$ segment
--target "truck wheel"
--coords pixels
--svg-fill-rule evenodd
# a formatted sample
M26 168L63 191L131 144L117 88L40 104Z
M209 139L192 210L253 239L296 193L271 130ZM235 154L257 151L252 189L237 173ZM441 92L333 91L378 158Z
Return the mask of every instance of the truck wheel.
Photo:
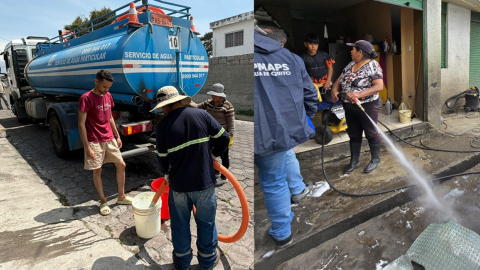
M52 145L58 157L63 159L67 158L70 152L68 145L68 139L63 133L63 129L61 125L61 121L56 113L52 113L49 120L49 124L50 136L52 143Z
M29 122L29 121L28 117L20 118L19 116L19 112L18 103L15 99L13 105L11 105L12 109L12 111L16 117L18 122L22 124L25 124Z
M323 142L323 138L325 135L325 145L327 145L333 138L333 133L331 129L327 125L326 129L326 133L324 135L324 131L325 127L326 126L323 125L315 127L316 133L314 139L318 144L322 144Z

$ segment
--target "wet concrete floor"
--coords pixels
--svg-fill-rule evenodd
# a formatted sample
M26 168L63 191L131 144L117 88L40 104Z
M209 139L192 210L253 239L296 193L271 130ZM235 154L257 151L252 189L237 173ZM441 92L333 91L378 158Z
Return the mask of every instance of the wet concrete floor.
M425 194L415 200L394 208L389 211L351 229L309 251L294 258L282 264L276 269L280 270L311 269L379 269L399 257L405 254L417 237L432 223L443 223L452 220L480 235L480 175L467 175L457 177L434 187L434 191L442 204L441 209L435 208ZM480 165L472 168L467 172L480 171Z
M316 265L318 269L322 269L321 265L331 259L322 251L325 256L315 253L317 259L299 264L310 251L315 252L321 245L329 243L335 243L334 239L341 236L360 225L361 226L384 215L390 211L395 211L414 200L422 193L417 187L391 193L367 197L356 197L344 196L330 189L320 196L308 198L298 205L291 206L295 214L292 224L294 243L291 247L283 250L276 250L274 242L268 234L269 223L261 191L256 190L255 199L255 269L273 269L285 262L282 269L308 269L306 268L294 268L290 261L306 267ZM372 174L363 174L363 168L369 163L370 157L368 152L362 153L360 163L356 170L348 176L343 175L342 170L349 163L348 159L339 160L327 163L326 168L329 179L338 189L351 193L369 193L401 187L412 183L412 180L403 168L390 153L383 149L381 154L382 162ZM432 178L460 173L470 169L480 163L480 156L476 153L453 153L437 152L415 148L400 142L396 142L397 148L401 148L414 165L424 171L426 176ZM472 138L452 137L435 132L408 140L413 144L420 145L420 138L424 144L434 148L461 150L474 150L470 144ZM414 240L423 229L414 234L409 234L410 239L404 235L405 231L399 231L398 237L404 244ZM309 176L305 181L317 182L318 188L325 179L319 169L315 176ZM359 259L358 263L351 261L350 266L343 269L371 269L371 265L363 267L366 262ZM366 246L375 246L376 242L373 236L380 228L374 230L370 230L372 241L362 240ZM389 254L389 262L402 254L399 248L397 252ZM432 219L426 220L417 227L422 228L437 220ZM376 262L385 257L378 256L368 260L369 264ZM480 176L473 175L468 177L472 182ZM351 241L355 239L350 235L345 241ZM336 258L338 264L342 259L339 254ZM345 244L346 254L351 247ZM455 183L453 178L446 183ZM406 207L412 209L423 206ZM405 244L406 250L410 245ZM415 221L411 219L403 221ZM475 201L474 195L471 200Z

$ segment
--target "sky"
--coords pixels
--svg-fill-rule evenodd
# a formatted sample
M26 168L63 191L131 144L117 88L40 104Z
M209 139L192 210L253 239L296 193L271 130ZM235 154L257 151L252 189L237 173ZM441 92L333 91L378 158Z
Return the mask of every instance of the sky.
M58 30L63 29L64 25L69 24L79 15L84 15L88 17L91 10L106 7L116 9L123 5L127 4L130 2L119 0L44 0L40 1L28 0L18 0L14 1L9 1L0 6L0 52L3 52L6 45L10 40L30 36L34 36L53 37L58 35ZM209 27L210 23L246 12L253 11L253 0L244 0L240 1L226 0L167 0L167 2L183 5L191 7L190 12L194 18L194 23L197 31L202 35L210 31ZM0 61L0 68L5 71L3 56ZM149 0L149 4L163 5L153 0ZM27 11L19 12L27 7Z

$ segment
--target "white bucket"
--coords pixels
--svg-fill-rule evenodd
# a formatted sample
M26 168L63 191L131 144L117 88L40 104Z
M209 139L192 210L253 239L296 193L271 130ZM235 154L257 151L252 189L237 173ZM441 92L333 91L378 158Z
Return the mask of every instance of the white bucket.
M142 192L134 197L132 203L133 210L134 214L135 224L137 235L142 238L147 239L152 238L159 234L161 227L160 213L161 207L161 200L158 200L157 204L153 207L149 207L152 200L155 194L154 192Z

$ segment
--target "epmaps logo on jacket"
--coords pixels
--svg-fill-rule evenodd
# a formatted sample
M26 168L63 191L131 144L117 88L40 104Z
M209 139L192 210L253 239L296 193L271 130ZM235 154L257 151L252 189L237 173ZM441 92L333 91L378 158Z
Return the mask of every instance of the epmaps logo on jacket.
M281 64L273 63L275 64L267 63L254 63L254 76L288 76L292 74L289 70L288 64Z

